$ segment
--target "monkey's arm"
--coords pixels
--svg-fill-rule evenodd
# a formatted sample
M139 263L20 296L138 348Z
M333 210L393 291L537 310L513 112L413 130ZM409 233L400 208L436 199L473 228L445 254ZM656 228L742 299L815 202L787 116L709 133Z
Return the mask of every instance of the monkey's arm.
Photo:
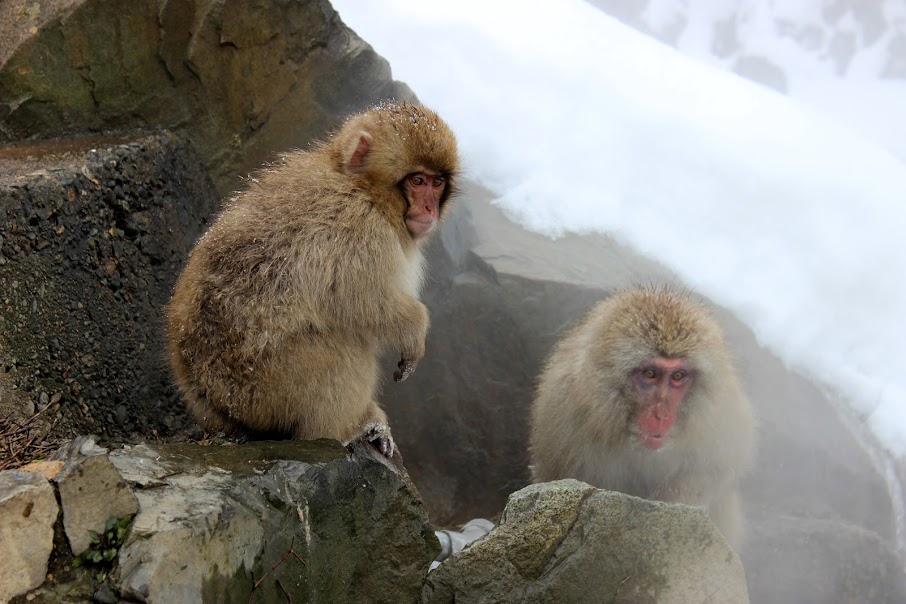
M331 233L331 241L324 241L324 247L333 247L335 252L308 258L311 270L305 271L305 288L316 302L319 318L327 329L383 347L395 348L401 352L399 371L394 375L398 382L406 378L423 355L429 320L427 308L415 297L421 256L408 257L403 252L396 235L383 219L367 213L354 218L342 217L336 222L343 223Z

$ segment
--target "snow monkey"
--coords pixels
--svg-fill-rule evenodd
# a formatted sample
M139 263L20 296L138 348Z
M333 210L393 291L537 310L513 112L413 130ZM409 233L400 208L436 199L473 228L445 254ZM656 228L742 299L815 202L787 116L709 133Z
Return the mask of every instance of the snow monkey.
M532 410L530 442L534 481L539 482L571 477L599 487L650 499L704 506L731 545L738 546L742 533L742 519L738 497L738 480L751 462L754 440L753 412L740 384L718 326L704 308L681 293L668 289L641 288L619 293L596 306L585 319L556 345L542 372Z
M175 287L167 312L170 357L177 383L192 415L205 430L277 434L298 439L333 438L346 444L363 433L385 456L393 456L394 444L384 412L376 401L379 350L386 349L401 353L394 380L405 381L423 355L429 322L427 309L417 298L422 278L422 246L448 208L459 166L457 142L449 127L432 110L411 104L385 103L348 119L332 137L309 150L288 153L253 179L247 189L232 198L195 247Z

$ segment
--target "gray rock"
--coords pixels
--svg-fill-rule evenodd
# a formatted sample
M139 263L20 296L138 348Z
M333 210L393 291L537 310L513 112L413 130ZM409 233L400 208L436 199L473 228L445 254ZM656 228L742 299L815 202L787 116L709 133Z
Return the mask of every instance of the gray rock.
M107 519L133 515L139 510L139 503L107 456L107 450L97 446L92 438L80 437L55 455L66 464L53 480L57 486L63 513L63 525L73 554L78 555L91 545L91 531L103 533Z
M648 501L613 492L599 490L578 481L564 480L527 487L511 496L498 527L444 562L429 575L422 593L423 603L616 602L700 603L704 601L748 603L744 570L740 561L701 508Z
M5 602L38 586L44 581L53 544L54 527L59 511L52 487L40 473L12 471L0 472L0 573L0 602Z
M276 601L286 594L293 601L326 602L390 602L415 601L430 563L441 549L415 491L401 467L399 457L389 464L366 445L357 442L351 454L334 441L302 442L285 441L203 447L194 445L135 446L111 453L110 459L129 483L135 486L140 508L129 537L120 552L117 567L109 580L110 588L122 597L141 602L246 601L254 590L256 601Z
M356 441L346 448L334 441L266 441L248 444L129 446L108 453L81 436L54 455L67 461L57 480L65 515L93 504L108 514L130 514L129 510L114 510L101 498L119 499L120 486L111 484L110 470L139 507L112 567L86 565L74 570L70 549L61 538L48 575L48 565L57 510L53 489L40 474L15 471L0 472L0 556L0 602L29 590L29 602L98 601L160 602L285 601L338 603L342 602L416 602L430 564L441 550L416 490L403 468L399 452L389 461L365 441ZM107 577L99 586L97 576Z

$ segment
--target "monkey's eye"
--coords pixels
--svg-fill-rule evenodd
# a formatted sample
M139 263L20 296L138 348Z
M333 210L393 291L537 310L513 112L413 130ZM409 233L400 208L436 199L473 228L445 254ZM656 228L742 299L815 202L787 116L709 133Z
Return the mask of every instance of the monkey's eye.
M645 369L643 372L644 377L645 377L649 379L654 379L656 376L656 372L652 369L648 368L650 369Z
M671 375L671 379L675 381L681 381L685 379L687 375L685 371L676 371Z
M409 178L410 183L416 186L420 186L425 184L425 177L421 174L412 174Z
M435 188L439 188L444 186L446 182L446 178L442 176L439 176L434 178L433 185Z

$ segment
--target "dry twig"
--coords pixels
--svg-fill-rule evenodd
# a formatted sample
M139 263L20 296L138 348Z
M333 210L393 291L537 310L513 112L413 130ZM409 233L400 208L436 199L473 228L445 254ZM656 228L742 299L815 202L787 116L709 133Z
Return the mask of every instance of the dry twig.
M42 458L57 448L60 444L46 439L56 425L56 418L49 426L39 421L41 414L53 405L48 405L20 423L11 416L0 418L0 471L9 469L13 469Z
M295 536L293 534L289 548L277 562L263 575L256 581L254 582L252 592L250 593L248 602L251 603L254 591L258 589L265 579L279 566L285 561L288 556L292 555L305 566L305 560L294 550ZM276 579L276 584L281 590L288 601L291 601L290 597L283 585Z

